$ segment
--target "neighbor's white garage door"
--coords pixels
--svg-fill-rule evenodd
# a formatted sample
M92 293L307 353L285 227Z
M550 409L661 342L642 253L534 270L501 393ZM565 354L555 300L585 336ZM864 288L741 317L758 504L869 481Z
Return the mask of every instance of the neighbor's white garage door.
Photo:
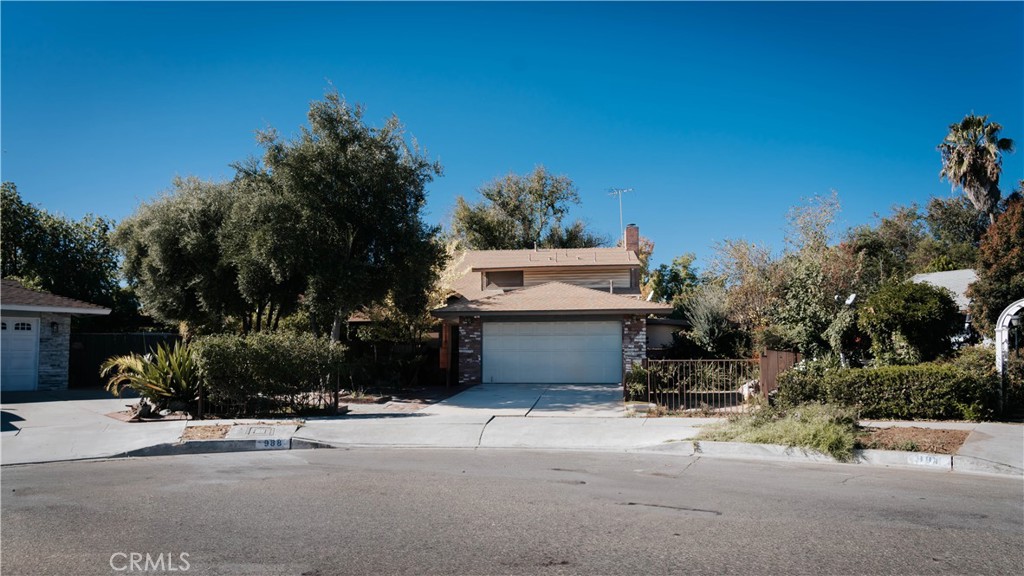
M39 335L38 330L39 323L37 318L1 317L0 322L0 378L0 390L9 391L35 390L37 381Z
M482 360L483 382L488 383L618 383L621 378L622 354L621 321L546 322L483 322Z

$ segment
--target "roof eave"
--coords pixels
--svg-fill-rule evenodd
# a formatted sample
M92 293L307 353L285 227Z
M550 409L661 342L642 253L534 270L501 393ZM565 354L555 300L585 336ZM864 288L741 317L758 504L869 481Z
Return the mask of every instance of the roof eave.
M86 308L47 306L21 305L19 304L0 304L0 311L36 312L45 313L63 313L79 315L109 315L112 310L105 308Z
M641 315L667 315L671 313L671 309L572 309L557 310L457 310L453 311L437 310L430 312L436 317L444 319L465 316L492 317L499 316L606 316Z
M595 268L614 269L618 268L629 269L639 268L640 264L636 262L622 263L607 263L582 262L578 263L566 263L546 264L542 263L532 264L525 264L502 266L485 266L471 267L470 272L477 272L515 271L539 268L551 270L586 267Z

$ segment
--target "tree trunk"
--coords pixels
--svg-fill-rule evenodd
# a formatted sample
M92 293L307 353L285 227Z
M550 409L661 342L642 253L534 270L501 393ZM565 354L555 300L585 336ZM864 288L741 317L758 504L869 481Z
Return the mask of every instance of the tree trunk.
M332 343L336 343L340 342L341 337L341 333L343 325L343 320L340 314L337 314L334 318L330 338Z
M273 330L274 328L272 323L274 315L274 303L272 299L268 304L267 311L266 324L267 330Z

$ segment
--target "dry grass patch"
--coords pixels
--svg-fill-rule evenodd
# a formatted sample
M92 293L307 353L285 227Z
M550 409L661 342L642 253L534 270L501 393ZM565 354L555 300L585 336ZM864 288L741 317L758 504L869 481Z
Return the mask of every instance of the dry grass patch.
M220 439L225 438L233 425L197 425L195 426L187 426L182 435L181 440L186 441L201 440Z

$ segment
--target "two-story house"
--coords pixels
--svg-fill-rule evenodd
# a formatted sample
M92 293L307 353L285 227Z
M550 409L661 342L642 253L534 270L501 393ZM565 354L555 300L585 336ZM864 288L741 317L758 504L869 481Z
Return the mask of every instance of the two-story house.
M646 354L646 316L670 314L671 306L640 300L639 230L632 223L626 230L624 247L609 248L466 251L455 264L460 272L454 286L456 293L446 306L432 312L444 321L441 333L441 367L457 371L459 384L494 383L618 383Z

